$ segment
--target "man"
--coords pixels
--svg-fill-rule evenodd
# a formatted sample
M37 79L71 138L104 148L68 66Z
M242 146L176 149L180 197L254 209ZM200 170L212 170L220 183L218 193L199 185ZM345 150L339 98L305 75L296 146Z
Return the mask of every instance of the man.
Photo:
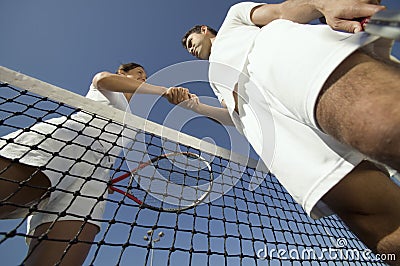
M335 212L368 247L378 253L395 253L400 259L400 188L389 179L386 170L379 165L386 165L400 171L400 65L390 60L391 41L371 36L361 32L361 24L352 18L370 16L383 8L379 6L365 4L360 1L305 1L287 1L280 4L240 3L230 9L218 33L205 25L201 25L189 30L182 40L184 46L193 56L210 61L209 73L211 86L225 108L208 107L194 98L189 105L197 112L219 120L234 124L245 135L256 151L296 201L300 203L310 216L317 218ZM325 25L301 25L324 15L333 28L349 31L357 34L334 31ZM265 139L273 128L275 132L272 143ZM372 163L368 158L373 158L378 164Z

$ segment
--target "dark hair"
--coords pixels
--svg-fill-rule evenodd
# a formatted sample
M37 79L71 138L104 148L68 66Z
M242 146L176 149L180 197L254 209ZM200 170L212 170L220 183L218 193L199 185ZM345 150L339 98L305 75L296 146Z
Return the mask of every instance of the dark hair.
M144 67L139 64L132 62L131 63L121 64L118 68L116 72L118 75L119 71L122 71L127 72L133 69L138 67L142 67L144 70Z
M214 29L208 26L204 25L196 25L186 32L184 36L181 41L184 48L187 49L186 45L187 39L192 33L201 33L201 28L204 26L206 26L209 31L216 36L217 35L217 31Z

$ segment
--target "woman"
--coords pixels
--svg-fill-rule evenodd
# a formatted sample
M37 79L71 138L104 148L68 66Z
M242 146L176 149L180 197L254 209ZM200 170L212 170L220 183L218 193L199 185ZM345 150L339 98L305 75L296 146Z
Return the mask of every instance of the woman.
M109 178L108 170L121 150L121 126L109 124L105 127L105 121L83 112L79 112L69 117L54 118L35 125L27 129L17 131L0 138L0 219L7 219L28 217L28 234L33 237L27 238L29 250L25 265L53 265L60 261L66 265L82 265L90 249L90 244L99 231L105 203L97 198L107 196L107 182ZM86 97L121 110L127 110L128 103L134 93L141 93L163 95L173 104L188 98L188 90L184 88L166 88L145 83L147 74L141 65L134 63L120 65L116 73L102 72L95 75ZM39 237L66 241L54 241L38 240ZM72 245L68 242L76 238L79 240ZM84 217L90 218L85 221Z

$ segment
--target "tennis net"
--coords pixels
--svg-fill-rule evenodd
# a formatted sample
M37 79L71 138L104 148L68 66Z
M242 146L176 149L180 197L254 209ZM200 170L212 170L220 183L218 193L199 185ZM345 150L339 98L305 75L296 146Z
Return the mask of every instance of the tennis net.
M0 73L0 151L23 146L20 152L14 153L9 165L0 170L0 181L12 182L1 175L11 166L19 163L30 164L40 155L49 159L39 170L57 177L58 182L45 191L49 195L66 194L71 201L62 211L49 209L39 202L31 206L19 205L12 200L12 195L0 201L0 207L16 207L25 211L19 219L0 221L0 257L6 256L16 264L23 264L29 254L24 239L40 241L64 241L59 239L37 236L25 230L29 215L46 214L56 221L66 216L101 225L101 230L94 240L85 265L146 265L153 262L157 265L298 265L384 265L334 216L316 220L311 219L291 197L264 165L255 160L131 114L96 102L68 91L1 66ZM184 159L171 160L165 165L153 163L148 173L142 173L131 178L131 170L162 154L190 154ZM154 210L144 204L129 200L127 196L116 193L107 196L110 185L143 199L153 196L158 204ZM74 213L69 208L73 202L88 198L93 204L84 214ZM161 180L176 173L181 181L172 179L166 185L160 184L150 194L148 190L151 186L145 180ZM28 132L36 136L30 145L18 143L18 139ZM93 182L99 183L100 192L94 194L86 187ZM113 185L109 178L113 179L124 174L130 177ZM183 208L164 211L166 203ZM67 185L74 179L81 180L72 189ZM22 181L16 183L20 189L30 185ZM182 181L187 189L173 186ZM11 250L16 244L20 250L19 254ZM99 209L105 208L104 214L98 217ZM85 172L74 170L84 165ZM172 194L172 199L167 199L166 194ZM73 146L74 154L67 152ZM200 159L201 166L194 164ZM69 245L73 245L77 242L71 241ZM175 187L169 190L164 187Z

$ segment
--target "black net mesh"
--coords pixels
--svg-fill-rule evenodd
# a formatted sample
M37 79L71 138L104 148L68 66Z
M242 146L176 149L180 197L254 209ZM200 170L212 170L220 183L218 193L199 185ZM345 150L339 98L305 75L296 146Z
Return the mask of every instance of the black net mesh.
M50 230L57 222L67 218L83 221L82 226L88 223L98 224L101 228L95 239L87 242L92 246L84 265L147 265L151 262L155 265L353 265L382 265L350 231L334 215L317 221L309 218L303 210L290 196L272 175L222 158L138 129L132 128L111 120L2 83L0 90L0 155L12 157L3 162L0 172L0 182L14 183L16 190L0 200L0 209L4 215L7 209L16 219L0 221L0 251L6 252L14 246L19 248L15 256L15 264L23 264L31 254L24 243L25 239L33 241L37 247L44 241L69 243L58 263L62 262L69 249L81 241L78 236L72 239L53 238L48 236L48 231L38 235L26 230L29 215L50 217ZM195 207L175 212L169 212L153 210L137 203L118 193L107 195L109 179L117 177L151 158L176 151L193 153L206 158L213 176L213 186L205 190L208 194L206 199ZM21 164L35 165L36 161L47 162L38 166L23 181L7 177L7 172ZM40 200L21 205L15 197L17 193L30 188L42 191ZM147 195L137 180L129 178L115 185L124 190L131 189L133 195ZM31 184L40 172L53 177L57 181L49 187ZM46 201L55 199L55 195L69 200L62 209L49 208ZM82 214L69 209L76 203L85 202L87 198L91 204ZM169 169L153 167L163 176L171 175L175 171L182 171L172 165ZM262 184L252 191L248 189L253 177L263 178ZM121 138L124 134L126 149L122 153ZM96 194L90 189L91 183L96 184ZM18 141L23 137L30 140L29 144ZM13 145L22 146L17 153ZM78 179L78 184L70 185ZM24 135L34 134L29 138Z

